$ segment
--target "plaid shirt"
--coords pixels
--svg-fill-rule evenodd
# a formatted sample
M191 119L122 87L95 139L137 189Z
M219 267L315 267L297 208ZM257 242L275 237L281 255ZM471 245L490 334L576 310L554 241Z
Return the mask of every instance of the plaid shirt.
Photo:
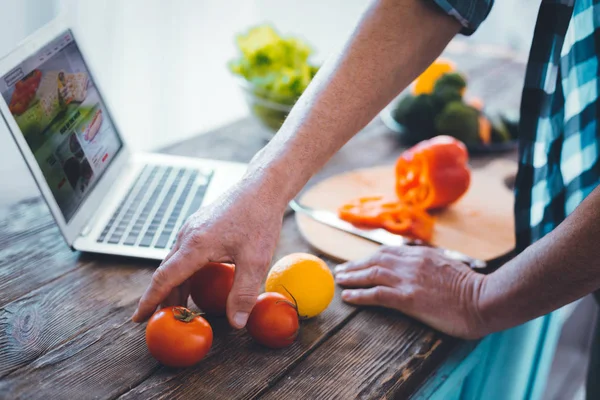
M600 50L600 0L542 0L527 69L521 104L521 114L519 136L519 170L516 182L515 220L518 252L551 231L566 218L598 184L600 179L599 142L600 137L597 122L600 105L598 100L599 74L598 54ZM494 0L433 0L448 13L460 21L466 33L474 31L487 15Z

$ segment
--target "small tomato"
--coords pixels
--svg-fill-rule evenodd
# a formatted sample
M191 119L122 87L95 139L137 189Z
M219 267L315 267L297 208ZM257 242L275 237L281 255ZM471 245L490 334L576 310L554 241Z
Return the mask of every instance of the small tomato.
M299 318L297 307L286 297L280 293L272 292L266 292L257 297L257 301L249 317L246 327L251 337L259 343L267 347L274 348L281 348L286 347L292 344L298 336L299 328Z
M156 312L150 319L146 328L146 342L149 350L153 357L166 366L175 367L187 367L198 363L209 351L212 345L213 335L212 329L208 322L198 314L184 307L166 307Z
M190 286L191 296L195 304L204 312L211 315L223 316L226 312L226 305L228 296L234 281L234 274L235 270L234 265L210 262L204 266L192 276Z

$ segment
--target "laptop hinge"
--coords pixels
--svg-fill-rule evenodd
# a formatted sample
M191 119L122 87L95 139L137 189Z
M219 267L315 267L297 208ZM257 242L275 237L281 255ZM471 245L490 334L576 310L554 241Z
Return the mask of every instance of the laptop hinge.
M79 235L81 237L86 237L91 232L93 227L94 218L93 216L89 218L81 231Z

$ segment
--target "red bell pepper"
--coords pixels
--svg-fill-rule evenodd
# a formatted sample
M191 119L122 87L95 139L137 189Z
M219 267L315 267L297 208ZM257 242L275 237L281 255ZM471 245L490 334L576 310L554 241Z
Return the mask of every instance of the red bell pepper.
M433 233L434 219L421 209L404 204L396 200L390 201L380 196L371 196L356 199L340 207L339 212L340 218L359 226L373 228L382 228L394 233L412 237L426 241L430 241Z
M399 200L404 203L426 210L443 208L455 202L468 190L470 183L470 171L468 165L468 154L465 145L456 139L448 136L438 136L429 140L423 141L403 153L398 159L396 165L396 190Z

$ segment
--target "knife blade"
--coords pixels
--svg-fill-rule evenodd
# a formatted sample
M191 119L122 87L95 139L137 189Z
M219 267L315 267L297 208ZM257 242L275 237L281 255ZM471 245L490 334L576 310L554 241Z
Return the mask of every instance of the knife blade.
M403 246L424 245L437 248L448 258L465 263L474 269L481 269L487 266L486 262L471 257L457 251L436 247L422 241L408 238L392 233L380 228L366 230L358 228L348 222L341 219L334 213L326 210L316 209L299 204L296 200L291 200L289 206L296 212L305 215L316 221L337 229L365 239L375 243L390 246Z

